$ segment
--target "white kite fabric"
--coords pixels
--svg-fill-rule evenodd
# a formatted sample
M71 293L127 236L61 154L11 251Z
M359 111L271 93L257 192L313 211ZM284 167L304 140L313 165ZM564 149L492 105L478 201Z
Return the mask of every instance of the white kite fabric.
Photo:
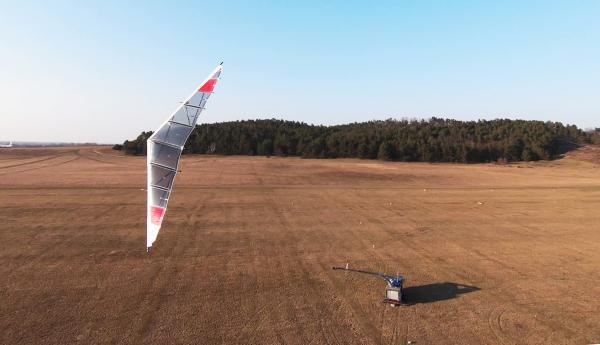
M156 239L163 220L175 177L177 173L180 158L184 145L195 126L198 118L205 106L206 102L212 93L223 68L220 64L210 75L156 131L149 138L147 142L147 249L149 250Z

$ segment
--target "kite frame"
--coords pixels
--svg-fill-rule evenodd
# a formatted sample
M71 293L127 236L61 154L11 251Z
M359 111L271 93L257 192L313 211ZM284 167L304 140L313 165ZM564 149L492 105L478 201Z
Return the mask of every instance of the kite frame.
M185 100L185 101L170 114L153 133L147 140L147 182L147 240L147 252L149 252L159 233L166 211L171 194L179 168L181 156L186 143L194 129L208 99L213 92L214 87L220 77L222 70L222 61L213 71ZM185 138L180 145L155 139L155 136L166 126L170 126L170 122L177 125L185 126L190 128ZM153 161L159 156L154 156L154 149L159 145L170 147L179 151L177 155L175 168L154 162ZM152 184L151 167L156 166L173 172L173 178L168 188ZM178 113L183 109L187 112L188 107L195 109L196 111L193 121L190 125L173 120ZM153 188L161 190L167 193L167 199L161 198L164 202L164 207L153 204ZM208 97L202 96L198 106L192 104L188 104L192 98L199 93L208 94ZM153 208L160 208L162 213L159 217L158 224L152 222L153 213ZM207 84L210 91L202 90ZM150 239L151 232L153 238Z

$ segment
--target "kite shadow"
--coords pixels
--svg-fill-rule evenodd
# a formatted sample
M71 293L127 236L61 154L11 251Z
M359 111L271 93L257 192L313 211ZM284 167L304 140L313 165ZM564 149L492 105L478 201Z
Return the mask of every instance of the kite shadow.
M421 303L432 303L451 299L455 298L459 295L481 290L479 287L449 282L445 282L441 283L436 283L417 286L403 287L403 304L409 305Z

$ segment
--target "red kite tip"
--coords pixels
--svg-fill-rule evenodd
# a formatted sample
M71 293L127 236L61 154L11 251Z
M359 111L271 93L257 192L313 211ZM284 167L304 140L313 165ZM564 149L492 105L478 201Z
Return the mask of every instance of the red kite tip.
M198 91L203 92L212 92L214 89L217 79L209 79L205 84L200 87Z

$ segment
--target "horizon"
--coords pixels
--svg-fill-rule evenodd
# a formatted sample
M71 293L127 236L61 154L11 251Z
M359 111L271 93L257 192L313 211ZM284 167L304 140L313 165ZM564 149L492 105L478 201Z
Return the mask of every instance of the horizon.
M375 4L336 2L329 3L275 4L263 2L253 5L233 1L217 4L147 4L110 2L93 4L32 2L4 5L0 35L0 69L5 82L0 85L0 113L3 121L0 140L9 141L121 143L136 137L142 131L154 131L221 60L225 62L223 76L198 124L265 118L273 118L319 125L337 125L374 120L439 117L467 121L502 118L558 122L575 125L584 130L600 127L600 105L595 94L600 78L600 22L600 3L592 1L557 4L509 1L503 4L383 2Z
M365 123L369 122L400 121L406 121L410 122L419 121L428 121L434 118L445 120L468 122L490 121L499 120L524 121L558 122L565 126L574 125L576 124L565 123L558 121L553 121L531 120L503 118L501 117L488 119L458 120L454 118L446 117L438 117L434 116L427 118L398 118L376 119L334 124L318 124L290 119L272 118L259 118L239 119L227 121L204 122L196 124L196 126L200 126L204 124L211 125L233 122L256 121L267 121L271 120L276 121L286 121L300 123L310 126L320 126L331 127ZM142 133L141 131L130 138L126 138L119 142L107 142L83 141L79 142L75 141L42 141L10 140L0 140L0 143L11 142L16 145L30 144L49 145L56 145L60 144L71 145L109 145L122 144L126 141L131 141L136 139L136 137ZM598 130L598 127L581 128L578 125L577 128L585 132L593 132ZM143 132L154 132L151 128L150 130L143 130Z

